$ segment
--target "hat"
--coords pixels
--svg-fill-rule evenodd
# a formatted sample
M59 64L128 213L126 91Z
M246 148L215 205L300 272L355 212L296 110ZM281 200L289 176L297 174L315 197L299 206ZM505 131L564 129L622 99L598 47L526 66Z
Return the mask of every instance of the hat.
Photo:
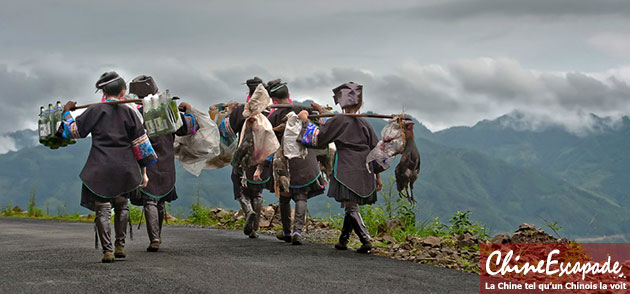
M105 86L115 81L120 80L123 78L116 73L117 72L111 71L113 72L109 72L103 73L96 83L95 87L96 85L97 90L103 89Z
M158 93L158 88L156 83L151 76L144 75L140 75L131 81L129 87L129 92L136 95L140 98L143 98L149 95L156 94Z
M359 84L353 82L349 82L343 84L332 90L334 94L333 96L335 104L339 104L343 108L350 107L358 105L362 103L362 90L363 86Z
M249 88L250 96L254 92L259 84L263 84L263 80L260 78L256 76L252 78L247 80L245 83L248 87Z

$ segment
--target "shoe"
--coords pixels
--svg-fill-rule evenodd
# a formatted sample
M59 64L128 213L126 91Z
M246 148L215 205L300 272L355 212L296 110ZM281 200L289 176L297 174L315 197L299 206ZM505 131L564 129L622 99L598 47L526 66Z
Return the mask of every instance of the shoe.
M295 234L291 237L292 245L303 245L303 243L302 236L299 234Z
M334 245L335 249L340 250L347 250L348 248L348 241L344 241L340 240Z
M363 243L361 247L358 249L357 250L358 253L369 254L371 252L372 246L371 242L368 241L368 242Z
M254 239L258 238L258 233L256 231L252 231L252 232L253 233L249 234L249 238Z
M159 250L160 242L158 241L152 241L148 247L147 246L147 251L150 252L157 252Z
M115 249L114 254L115 258L126 258L126 254L124 252L124 246L116 246Z
M113 252L109 251L107 252L105 252L101 261L103 262L101 263L111 263L115 261L115 258Z
M256 215L256 214L252 212L246 216L246 222L244 228L244 234L249 236L253 231Z
M286 236L282 230L276 233L276 238L287 243L290 243L292 240L291 236L287 235Z

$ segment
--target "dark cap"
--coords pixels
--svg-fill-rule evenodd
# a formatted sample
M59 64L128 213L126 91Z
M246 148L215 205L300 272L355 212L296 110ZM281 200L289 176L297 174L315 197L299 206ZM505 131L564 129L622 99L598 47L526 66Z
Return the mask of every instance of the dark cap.
M248 87L250 96L256 89L256 88L259 84L263 84L263 80L260 78L256 76L252 78L247 80L245 83Z
M117 74L117 73L113 71L111 72L107 72L102 74L100 78L97 80L96 85L95 85L97 89L102 89L107 85L115 81L120 80L123 78Z
M362 103L362 90L363 86L359 84L353 82L349 82L343 84L332 90L334 94L333 96L335 103L340 105L342 108L351 107L358 105Z
M157 85L151 76L145 75L141 75L131 80L129 87L129 92L136 95L140 98L143 98L149 95L156 94L158 93L158 89Z

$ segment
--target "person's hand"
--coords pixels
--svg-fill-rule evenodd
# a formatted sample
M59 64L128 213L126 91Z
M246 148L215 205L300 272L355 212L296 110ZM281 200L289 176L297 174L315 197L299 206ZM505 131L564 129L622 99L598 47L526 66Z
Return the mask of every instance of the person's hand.
M141 186L140 184L140 188L146 188L148 186L149 178L147 174L143 174L143 180Z
M189 104L185 102L181 102L179 105L179 109L185 111L191 110L192 108L193 107Z
M309 115L307 111L306 110L302 110L298 115L298 116L303 122L307 122L308 120L308 115Z
M312 108L321 114L325 113L324 112L324 108L320 105L316 103L312 103L311 106Z
M262 169L259 165L254 173L253 178L254 181L261 182L262 180L261 176L262 172Z
M231 114L231 113L235 107L237 107L239 103L237 102L232 102L227 104L227 113L230 114Z
M140 186L140 188L146 188L148 186L149 178L146 172L146 168L143 168L142 174L143 180Z
M74 110L76 107L76 102L74 101L68 101L65 105L63 109L63 112L70 111Z
M377 175L376 180L376 191L379 192L380 192L383 186L383 184L381 180L380 175Z

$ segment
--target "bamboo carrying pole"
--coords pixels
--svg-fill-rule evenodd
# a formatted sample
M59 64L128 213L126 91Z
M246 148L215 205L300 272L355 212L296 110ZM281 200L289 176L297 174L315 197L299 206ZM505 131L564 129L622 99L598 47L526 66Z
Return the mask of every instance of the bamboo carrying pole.
M116 104L135 103L142 103L144 99L126 99L128 100L110 101L94 103L93 103L82 105L77 106L70 110L72 110L73 111L77 109L87 108L90 106L98 104ZM175 100L179 100L179 97L174 97L171 99Z
M308 110L314 110L314 108L310 106L297 105L293 104L273 104L268 106L271 108L296 108Z
M310 115L307 117L312 118L316 118L329 117L340 116L361 117L376 118L380 118L393 119L400 118L403 120L412 120L411 118L404 115L392 115L370 114L355 114L335 113L328 113L326 114Z

